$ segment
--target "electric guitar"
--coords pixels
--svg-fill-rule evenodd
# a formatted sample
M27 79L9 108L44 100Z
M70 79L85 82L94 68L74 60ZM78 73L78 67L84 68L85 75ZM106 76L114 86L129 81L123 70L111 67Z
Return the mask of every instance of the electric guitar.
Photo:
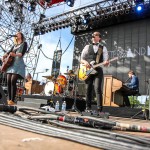
M90 75L95 74L98 72L94 69L100 66L103 66L104 64L104 62L101 63L97 64L92 66L91 68L87 68L85 65L81 64L80 63L80 68L78 74L78 76L79 80L84 81L88 79ZM115 57L111 59L108 61L111 62L119 59L117 58L119 57Z
M14 58L15 57L10 56L10 53L3 61L3 63L0 70L3 72L6 72L7 68L8 68L13 64Z

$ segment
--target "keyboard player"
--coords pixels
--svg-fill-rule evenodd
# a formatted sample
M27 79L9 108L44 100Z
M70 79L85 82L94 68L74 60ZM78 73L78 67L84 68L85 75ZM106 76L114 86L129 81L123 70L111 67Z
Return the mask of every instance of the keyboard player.
M130 102L128 96L135 95L133 94L139 93L139 80L137 76L135 74L133 70L130 70L128 73L129 80L127 81L129 82L124 83L124 87L125 87L129 90L125 90L127 91L122 93L123 95L123 97L124 105L130 107Z

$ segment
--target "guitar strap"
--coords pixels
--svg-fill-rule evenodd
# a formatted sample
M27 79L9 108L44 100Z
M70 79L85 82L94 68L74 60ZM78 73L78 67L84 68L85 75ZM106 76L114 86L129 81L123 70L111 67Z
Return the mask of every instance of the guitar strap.
M96 58L96 63L99 63L99 60L103 50L103 47L99 47L98 50Z

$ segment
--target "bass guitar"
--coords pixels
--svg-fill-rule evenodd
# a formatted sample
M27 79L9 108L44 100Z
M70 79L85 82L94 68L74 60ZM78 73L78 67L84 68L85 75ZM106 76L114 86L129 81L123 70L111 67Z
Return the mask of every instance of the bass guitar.
M10 53L3 61L3 63L0 70L3 72L6 72L7 68L8 68L13 64L14 58L15 57L10 56Z
M90 75L95 74L98 72L94 69L100 66L103 66L104 64L104 62L101 63L97 64L92 66L91 68L87 68L85 65L81 64L80 63L80 68L78 74L78 76L79 80L84 81L88 79ZM111 59L108 61L111 62L119 59L117 58L119 57L115 57Z

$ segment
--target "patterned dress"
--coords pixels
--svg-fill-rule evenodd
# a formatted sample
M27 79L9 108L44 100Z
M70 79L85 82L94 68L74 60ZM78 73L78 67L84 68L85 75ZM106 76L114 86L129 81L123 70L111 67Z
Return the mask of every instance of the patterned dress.
M25 78L25 64L23 58L23 56L22 57L17 56L13 58L15 59L14 60L12 65L7 69L6 73L9 73L16 74L20 75L21 78ZM15 45L12 49L12 50L7 53L10 53L11 51L13 52L14 50L16 54L19 53L23 53L21 54L24 55L27 49L27 44L28 43L24 42L23 43L19 45Z

